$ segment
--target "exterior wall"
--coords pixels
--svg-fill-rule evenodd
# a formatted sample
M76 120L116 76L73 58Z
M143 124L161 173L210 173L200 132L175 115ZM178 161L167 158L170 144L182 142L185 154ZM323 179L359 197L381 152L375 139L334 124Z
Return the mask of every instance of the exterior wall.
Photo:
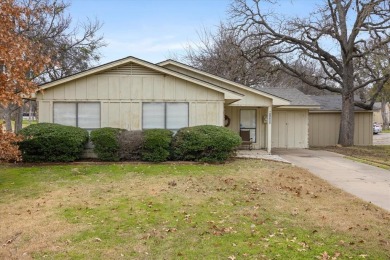
M272 105L272 101L271 99L251 92L240 88L239 92L245 95L242 100L233 103L231 106L245 106L260 107L264 107ZM194 77L201 79L229 90L233 91L237 91L237 89L229 84L219 81L210 77L205 76L186 69L182 68L172 65L167 65L166 68L185 74Z
M374 122L378 123L382 125L383 124L383 120L381 110L376 110L378 111L373 112L373 122Z
M206 124L219 125L223 125L224 97L222 93L170 76L152 70L133 63L128 65L113 69L100 74L92 75L82 78L47 89L42 93L38 93L37 98L39 105L39 122L53 122L53 102L100 102L101 106L101 127L116 127L131 130L138 130L142 128L142 102L189 102L189 126Z
M308 110L274 110L272 117L272 148L308 148ZM253 144L254 149L262 149L266 148L267 134L267 125L264 121L264 117L267 117L267 108L245 107L245 108L230 106L225 106L225 114L231 119L230 124L228 127L236 133L240 133L240 109L256 109L256 120L257 124L256 135L256 143Z
M309 117L309 145L313 147L330 146L335 146L338 142L341 112L310 112ZM355 112L355 126L354 145L372 145L373 139L372 125L373 123L373 116L372 112Z
M308 129L309 121L308 110L274 110L272 117L272 148L309 148L308 135Z
M382 125L383 125L382 111L380 108L379 110L375 110L373 113L373 122L378 123ZM387 103L385 106L385 114L389 120L390 122L390 103Z

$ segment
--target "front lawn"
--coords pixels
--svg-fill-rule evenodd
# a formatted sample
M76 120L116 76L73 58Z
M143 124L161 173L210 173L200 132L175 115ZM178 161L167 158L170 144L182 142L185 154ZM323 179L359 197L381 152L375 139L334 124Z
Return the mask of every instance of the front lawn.
M23 258L76 259L297 259L390 259L390 213L360 200L333 187L302 169L285 164L253 160L237 160L229 163L218 165L206 165L185 163L147 164L88 164L84 163L47 166L0 166L0 259Z
M345 155L352 159L376 166L386 169L390 169L390 145L373 145L371 146L363 146L341 147L326 147L321 149L323 149Z

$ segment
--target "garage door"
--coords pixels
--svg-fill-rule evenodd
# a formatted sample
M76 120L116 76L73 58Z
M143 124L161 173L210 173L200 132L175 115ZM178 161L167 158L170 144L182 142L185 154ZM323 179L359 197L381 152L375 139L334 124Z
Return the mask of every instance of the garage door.
M273 111L272 117L272 148L308 148L308 113L307 109L302 111Z

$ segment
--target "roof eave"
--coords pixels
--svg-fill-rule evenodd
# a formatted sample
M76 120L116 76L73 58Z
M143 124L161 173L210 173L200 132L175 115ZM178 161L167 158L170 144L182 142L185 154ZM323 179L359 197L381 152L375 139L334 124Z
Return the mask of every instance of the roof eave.
M343 111L339 110L326 110L321 109L317 110L311 110L308 112L315 113L340 113ZM353 112L358 113L366 113L375 112L372 110L356 110Z
M318 109L319 111L320 107L319 105L292 105L290 106L278 106L278 108L289 109L317 109Z
M173 65L201 74L207 76L226 83L246 90L252 92L256 94L259 94L259 92L264 96L273 100L273 103L277 105L289 105L291 102L288 100L268 93L261 91L262 90L252 88L232 81L212 74L192 67L188 65L172 60L169 59L155 64L159 65L157 66Z
M226 89L217 86L207 82L194 78L190 77L178 72L173 71L152 63L147 62L143 60L130 56L126 58L109 63L93 68L64 78L41 85L41 87L36 91L38 92L45 89L84 77L97 74L115 67L117 67L127 63L133 62L162 73L163 74L174 76L209 88L224 94L226 99L230 99L239 100L245 96L243 94Z

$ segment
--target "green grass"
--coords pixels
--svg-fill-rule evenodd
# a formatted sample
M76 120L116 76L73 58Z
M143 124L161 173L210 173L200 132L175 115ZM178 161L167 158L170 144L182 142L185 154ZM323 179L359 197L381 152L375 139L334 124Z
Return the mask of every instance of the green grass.
M0 233L0 241L6 241L20 230L21 234L14 242L0 248L0 258L19 258L23 252L32 258L65 259L292 259L321 259L324 252L338 259L389 259L390 250L385 243L390 240L390 214L329 186L304 170L284 164L252 160L238 160L227 164L215 165L186 164L82 164L22 167L0 167L0 217L4 224Z
M37 124L37 120L30 120L32 121L27 120L23 120L22 123L22 128L24 128L30 125L31 124ZM14 128L15 124L15 123L14 119L13 121L11 121L12 128Z

